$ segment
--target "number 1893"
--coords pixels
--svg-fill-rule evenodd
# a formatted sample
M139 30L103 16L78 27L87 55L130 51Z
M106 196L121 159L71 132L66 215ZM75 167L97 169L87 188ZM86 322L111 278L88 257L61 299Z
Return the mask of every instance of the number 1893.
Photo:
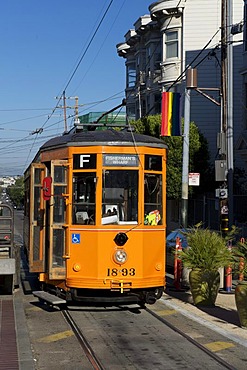
M128 268L117 269L119 268L111 268L113 269L108 268L107 271L107 276L113 276L111 277L118 276L135 276L135 272L136 273L134 268L126 269Z

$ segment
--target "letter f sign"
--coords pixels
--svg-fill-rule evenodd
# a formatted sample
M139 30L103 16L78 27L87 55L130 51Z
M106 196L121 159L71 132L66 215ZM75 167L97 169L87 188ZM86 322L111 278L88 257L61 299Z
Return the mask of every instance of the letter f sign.
M90 159L90 155L88 154L86 155L80 155L80 168L83 168L84 167L84 163L89 163Z

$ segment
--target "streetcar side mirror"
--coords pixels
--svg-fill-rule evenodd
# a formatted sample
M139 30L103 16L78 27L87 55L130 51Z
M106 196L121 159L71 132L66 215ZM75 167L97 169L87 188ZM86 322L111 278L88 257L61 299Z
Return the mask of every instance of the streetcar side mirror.
M45 177L43 180L43 199L46 201L50 199L51 195L51 191L52 177Z

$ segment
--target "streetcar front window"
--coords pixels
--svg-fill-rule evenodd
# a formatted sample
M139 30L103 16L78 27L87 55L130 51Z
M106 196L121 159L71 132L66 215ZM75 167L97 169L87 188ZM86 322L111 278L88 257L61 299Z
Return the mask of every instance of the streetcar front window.
M96 178L96 174L93 172L85 172L81 173L74 173L73 180L73 224L95 224L95 204Z
M128 224L130 223L137 224L138 218L138 171L134 170L103 170L102 187L102 225L117 224Z

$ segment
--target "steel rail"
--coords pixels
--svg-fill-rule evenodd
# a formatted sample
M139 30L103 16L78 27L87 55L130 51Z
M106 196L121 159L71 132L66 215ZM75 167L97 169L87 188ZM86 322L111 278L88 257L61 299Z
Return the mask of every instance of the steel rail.
M171 329L179 334L205 353L207 354L213 359L221 365L225 367L226 369L231 370L236 370L236 368L232 366L217 355L202 345L178 328L165 319L146 307L144 309L154 317L163 323Z
M86 356L92 365L95 370L105 370L104 368L97 358L97 357L88 342L78 326L68 311L69 310L62 310L61 312L63 316L66 321L70 326L76 337Z

